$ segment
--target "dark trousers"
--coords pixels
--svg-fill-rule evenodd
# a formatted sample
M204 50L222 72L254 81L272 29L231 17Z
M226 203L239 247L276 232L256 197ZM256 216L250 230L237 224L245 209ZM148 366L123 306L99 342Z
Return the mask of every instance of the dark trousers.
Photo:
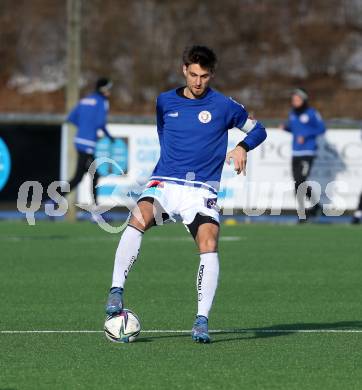
M293 176L295 183L295 192L297 195L297 192L299 185L307 180L310 174L313 164L315 156L294 156L292 159L292 168ZM308 187L307 194L307 195L310 199L311 196L311 187Z
M87 173L89 168L95 159L93 155L78 151L78 156L76 170L74 176L69 183L70 187L71 192L81 181L85 173ZM96 187L99 176L97 170L95 170L91 188L95 204L96 202Z
M313 164L315 156L295 156L292 160L292 166L293 176L295 183L295 190L298 210L305 210L305 198L311 199L314 205L311 210L313 213L317 213L321 208L319 201L314 195L312 191L312 187L310 186L307 187L304 195L303 191L298 194L298 188L303 182L307 181L311 171Z
M362 194L361 192L358 206L358 210L362 211Z

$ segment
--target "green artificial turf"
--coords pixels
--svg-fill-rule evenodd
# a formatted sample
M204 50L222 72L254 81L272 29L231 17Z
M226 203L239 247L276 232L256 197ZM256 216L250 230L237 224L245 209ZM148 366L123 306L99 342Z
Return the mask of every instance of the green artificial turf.
M362 389L362 229L349 226L306 225L300 226L258 225L222 226L220 249L221 268L219 288L209 322L210 328L220 332L212 334L213 343L209 345L194 344L188 333L142 333L137 341L131 344L112 344L100 333L2 333L11 330L103 330L104 306L113 268L113 260L119 237L102 231L98 226L91 223L39 222L34 226L18 223L1 222L0 230L0 390L21 389L321 389ZM135 311L141 320L143 330L190 330L196 310L195 282L199 259L195 245L182 225L177 224L153 229L145 235L140 255L128 279L125 296L126 306ZM361 333L345 332L341 330L357 330Z

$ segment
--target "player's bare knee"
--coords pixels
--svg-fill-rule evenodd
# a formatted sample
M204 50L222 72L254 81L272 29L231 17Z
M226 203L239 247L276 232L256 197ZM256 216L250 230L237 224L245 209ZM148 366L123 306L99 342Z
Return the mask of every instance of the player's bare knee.
M154 225L154 216L153 205L147 202L140 202L135 208L132 212L132 215L130 219L129 224L141 230L145 231Z
M216 239L213 237L206 237L208 238L204 238L198 241L198 244L200 253L213 252L217 251L218 247L218 243Z
M138 216L132 215L129 221L129 225L133 226L140 230L145 231L154 226L154 223L152 218L151 220L143 218L143 216Z
M128 223L129 225L134 227L139 230L144 231L146 230L146 225L140 221L140 219L132 215Z

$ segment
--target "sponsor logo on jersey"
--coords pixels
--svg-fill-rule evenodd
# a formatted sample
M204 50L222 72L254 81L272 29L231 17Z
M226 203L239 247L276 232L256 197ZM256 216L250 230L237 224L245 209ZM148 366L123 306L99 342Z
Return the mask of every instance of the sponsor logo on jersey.
M95 106L97 104L97 100L93 98L83 98L82 100L81 98L80 104L82 105L86 105Z
M179 114L178 112L171 112L173 113L169 113L168 116L172 117L177 118Z
M202 123L209 123L211 121L212 117L211 113L208 111L201 111L198 116L199 121Z

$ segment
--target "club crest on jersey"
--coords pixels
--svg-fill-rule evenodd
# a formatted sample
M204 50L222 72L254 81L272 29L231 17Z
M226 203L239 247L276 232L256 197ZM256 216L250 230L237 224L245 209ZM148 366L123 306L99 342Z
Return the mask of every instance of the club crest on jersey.
M199 121L202 123L207 123L211 121L212 117L211 113L208 111L201 111L198 116Z
M300 122L303 123L308 123L309 119L309 118L308 114L304 114L300 115Z

